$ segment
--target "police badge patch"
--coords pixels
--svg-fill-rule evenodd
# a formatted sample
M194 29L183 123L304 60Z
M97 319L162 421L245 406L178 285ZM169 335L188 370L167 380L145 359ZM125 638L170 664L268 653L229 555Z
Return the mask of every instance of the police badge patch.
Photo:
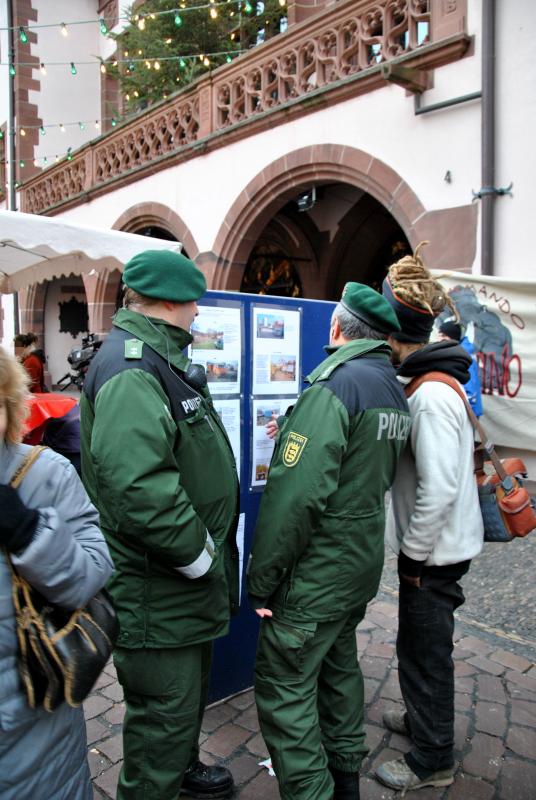
M296 432L290 431L288 435L282 458L285 466L289 467L293 467L297 464L308 441L308 438Z

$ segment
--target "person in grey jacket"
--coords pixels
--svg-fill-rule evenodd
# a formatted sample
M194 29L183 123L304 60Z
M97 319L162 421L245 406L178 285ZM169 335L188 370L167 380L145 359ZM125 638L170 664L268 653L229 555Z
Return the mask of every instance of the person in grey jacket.
M27 381L23 368L5 351L0 348L0 797L5 800L89 800L93 797L86 754L87 745L83 709L62 705L52 713L29 707L20 683L17 662L17 639L11 591L12 580L6 550L18 572L51 602L70 610L84 605L106 582L113 570L107 546L99 528L97 511L90 502L74 468L65 458L50 450L43 451L28 471L17 491L10 486L10 479L31 448L20 443L25 413Z

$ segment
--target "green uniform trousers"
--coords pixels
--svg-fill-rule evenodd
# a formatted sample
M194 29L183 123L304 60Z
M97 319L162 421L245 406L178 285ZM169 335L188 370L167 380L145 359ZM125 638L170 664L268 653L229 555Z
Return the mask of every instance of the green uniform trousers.
M117 787L117 800L177 800L185 771L198 756L198 740L207 696L213 644L208 642L187 647L167 649L135 649L115 648L114 659L119 681L123 688L126 708L123 730L124 760Z
M345 772L357 772L367 751L364 741L363 720L364 686L362 674L358 663L355 628L365 615L365 604L338 621L293 624L275 616L262 619L257 652L255 675L255 692L261 730L269 751L279 785L282 800L333 800L333 782L327 764Z

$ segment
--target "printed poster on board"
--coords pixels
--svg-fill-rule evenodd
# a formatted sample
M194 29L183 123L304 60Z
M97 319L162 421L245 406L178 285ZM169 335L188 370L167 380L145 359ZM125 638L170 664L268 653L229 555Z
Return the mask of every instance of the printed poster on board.
M285 414L288 408L296 403L297 396L290 398L266 398L253 400L252 407L253 432L252 441L251 487L265 486L267 479L269 467L275 445L275 439L270 439L266 432L266 426L269 421Z
M238 394L240 390L242 346L241 337L241 308L214 306L199 306L199 313L192 324L191 331L193 342L189 348L189 356L194 363L202 364L206 371L209 389L213 396L218 395Z
M253 368L252 395L298 395L300 387L300 312L278 309L274 307L252 307L253 321Z

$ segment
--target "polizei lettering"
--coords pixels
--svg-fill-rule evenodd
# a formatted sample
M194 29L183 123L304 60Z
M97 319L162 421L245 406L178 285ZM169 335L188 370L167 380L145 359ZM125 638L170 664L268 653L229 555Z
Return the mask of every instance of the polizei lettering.
M185 413L197 410L201 404L202 398L197 396L181 401L181 404Z
M381 411L378 415L378 425L377 440L384 438L391 440L394 439L402 441L406 440L409 434L410 422L410 417L407 415L402 415L396 412L387 413Z

